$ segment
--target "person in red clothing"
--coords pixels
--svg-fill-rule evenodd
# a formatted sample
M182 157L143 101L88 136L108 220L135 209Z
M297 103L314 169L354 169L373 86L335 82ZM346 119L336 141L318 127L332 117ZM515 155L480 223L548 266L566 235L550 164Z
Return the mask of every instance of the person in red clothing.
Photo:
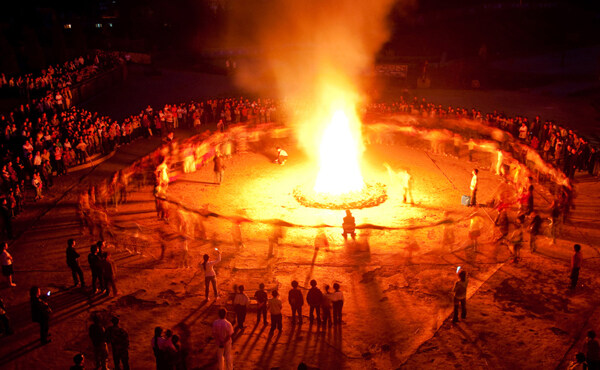
M291 281L292 288L289 292L288 297L288 301L291 307L292 311L292 324L295 324L296 318L296 312L298 315L298 324L301 325L302 323L302 307L304 303L304 299L303 295L301 291L298 287L298 281Z
M574 244L574 253L571 260L571 271L570 275L571 283L570 289L575 289L577 285L580 269L583 259L581 251L581 246L578 244Z

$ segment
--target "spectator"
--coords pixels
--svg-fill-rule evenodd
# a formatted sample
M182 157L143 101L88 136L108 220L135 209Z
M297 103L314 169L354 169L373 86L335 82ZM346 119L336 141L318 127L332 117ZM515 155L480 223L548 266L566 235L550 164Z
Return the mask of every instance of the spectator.
M111 319L112 326L108 327L106 332L107 338L107 342L111 344L114 364L116 370L121 370L121 363L123 366L123 370L129 370L129 337L127 332L119 326L119 318L114 316Z
M260 324L261 314L263 318L264 325L268 325L267 318L267 304L268 298L267 293L265 290L265 285L262 283L259 284L259 290L255 291L254 297L257 302L257 318L256 325Z
M317 286L317 282L314 279L310 281L311 288L307 294L306 300L310 307L309 316L310 323L312 324L314 318L313 314L316 310L316 317L319 324L321 323L321 318L320 311L323 301L323 295L321 291Z
M212 333L218 347L217 352L217 362L219 370L226 369L231 370L233 369L232 346L232 336L234 332L232 325L226 318L227 311L222 307L218 312L219 318L212 324Z
M100 260L100 264L102 271L102 277L103 277L107 295L112 288L112 295L113 297L118 295L117 289L115 281L116 277L116 267L113 261L112 261L110 253L106 252L103 252Z
M342 311L344 300L343 294L340 290L340 286L338 283L334 283L333 286L334 291L330 298L333 308L333 325L342 325Z
M164 352L161 348L162 344L165 340L162 336L164 330L160 327L156 327L154 330L154 335L151 341L151 346L153 350L153 353L155 357L156 365L156 370L163 370L166 362L166 356Z
M100 369L107 370L108 353L106 333L104 328L101 324L98 316L94 315L92 318L93 323L89 326L89 336L92 342L94 350L94 354L95 368Z
M470 194L470 206L475 206L477 203L476 197L478 188L478 169L473 169L472 172L472 177L470 185L470 189L471 193Z
M288 303L290 304L292 312L292 325L295 325L296 321L296 314L298 314L298 324L301 325L302 323L302 307L304 303L304 298L302 292L298 287L298 282L293 280L291 284L292 288L288 294Z
M588 364L587 364L585 355L580 352L576 354L575 359L574 361L571 361L567 369L570 370L587 370L588 368Z
M581 251L581 246L578 244L574 244L574 253L571 260L571 271L570 275L571 283L570 287L573 291L576 288L579 276L581 266L583 259Z
M271 336L276 328L280 334L282 330L282 301L278 297L279 293L275 289L272 292L272 298L268 301L267 306L270 313L271 319L271 323L270 334Z
M203 258L203 262L202 264L205 276L205 300L208 300L209 296L209 284L212 284L213 289L215 298L216 299L218 298L218 294L216 282L216 273L213 266L221 261L221 252L216 248L218 255L217 259L213 261L209 261L209 255L204 253Z
M352 241L356 239L355 227L356 227L355 223L355 219L352 215L351 211L350 210L346 210L346 215L343 219L343 225L342 223L343 230L342 237L343 235L345 241L346 241L349 234L352 238Z
M91 271L92 277L92 281L91 285L92 287L93 293L97 293L96 283L97 281L101 292L105 290L105 286L103 276L102 267L100 262L100 258L98 254L98 245L102 245L101 241L90 247L90 252L88 255L88 261Z
M52 311L46 301L42 299L40 289L36 286L32 286L29 291L30 295L30 302L32 318L32 321L39 323L40 327L40 339L42 344L46 344L50 342L49 335L49 323L50 315Z
M249 306L249 300L248 296L244 292L244 286L239 284L238 288L238 292L236 293L233 301L235 313L236 313L237 329L244 329L244 324L248 306Z
M73 357L74 366L73 364L70 368L70 370L85 370L84 361L84 355L81 353L78 354Z
M461 318L465 319L467 314L466 305L467 284L468 284L466 277L466 271L461 269L458 273L458 279L455 283L453 289L454 299L453 297L454 305L453 318L452 322L454 323L458 322L458 316L459 304L461 307Z
M323 296L322 302L323 318L323 326L331 326L332 324L332 319L331 314L332 304L331 300L332 296L332 294L334 294L329 292L330 286L328 285L324 285L325 293Z
M67 248L66 253L67 265L71 270L74 283L74 287L77 287L81 281L81 288L85 287L83 272L80 267L78 259L80 256L75 249L76 243L74 239L69 239Z
M13 281L14 272L13 267L13 259L8 250L8 243L4 242L2 244L2 250L0 255L0 259L2 266L2 274L6 277L10 287L14 287L17 285Z
M4 303L2 299L0 299L0 325L2 326L2 330L5 335L12 335L13 331L11 323L6 311L6 309Z

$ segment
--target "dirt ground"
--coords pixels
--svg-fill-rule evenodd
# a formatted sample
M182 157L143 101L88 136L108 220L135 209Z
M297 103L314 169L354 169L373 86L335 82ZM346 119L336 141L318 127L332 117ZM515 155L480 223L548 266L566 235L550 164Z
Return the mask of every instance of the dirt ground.
M71 278L63 260L67 237L76 238L87 280L90 276L85 259L92 237L80 234L74 206L75 194L70 194L36 222L11 248L16 264L16 290L3 285L1 293L18 333L1 339L0 366L11 369L28 369L43 363L48 368L66 368L78 351L86 353L88 367L92 367L93 352L87 333L90 315L99 314L106 319L116 314L130 334L132 368L152 369L154 361L149 344L155 325L170 328L181 337L188 369L212 368L215 364L215 346L209 330L219 306L228 306L227 297L234 284L244 284L250 297L260 282L283 293L285 299L292 279L305 289L312 278L321 285L339 282L345 295L343 326L323 329L316 325L291 326L289 305L285 304L283 334L269 338L267 327L255 326L254 310L248 314L246 330L236 333L234 347L236 368L294 368L302 361L314 368L384 369L393 368L517 368L562 367L579 347L582 333L598 324L598 267L597 182L582 175L578 180L578 196L572 222L563 226L557 246L552 246L548 238L542 238L537 254L524 249L522 262L511 265L507 248L493 244L495 211L482 207L477 211L486 223L477 251L468 248L467 230L468 218L475 210L460 205L460 196L467 193L472 167L481 168L479 199L486 202L500 180L488 170L489 158L483 153L475 161L430 154L416 148L375 145L368 147L363 173L366 179L388 184L389 199L379 207L354 211L357 222L397 228L359 233L356 243L345 243L340 235L342 211L308 209L299 205L291 195L294 186L314 176L309 161L291 146L287 165L276 166L268 155L253 153L237 154L226 162L225 180L220 186L213 184L212 166L206 166L195 173L180 176L169 186L168 197L196 210L207 204L209 210L221 215L242 215L256 222L241 224L244 247L237 252L232 242L232 223L222 218L210 218L204 223L210 240L189 240L191 267L183 267L183 238L177 233L178 213L172 210L169 224L157 219L150 187L134 188L127 203L110 211L116 229L111 248L118 268L119 297L94 296L82 289L71 289ZM30 322L26 290L34 283L51 292L50 303L54 310L51 326L53 343L40 348L37 341L37 327ZM458 265L469 271L468 319L452 326L448 319L452 309L450 292ZM217 267L220 299L205 302L202 272L198 265L204 252L213 255L215 245L223 251L223 260ZM382 162L386 161L396 168L411 168L414 178L414 205L403 204L397 189L391 187ZM568 265L573 242L581 243L586 259L577 293L568 294ZM268 239L272 226L261 221L281 219L302 227L287 228L274 259L267 259ZM118 157L96 176L129 162L145 150L132 148L125 157ZM331 245L316 251L314 244L318 224L332 225L324 229ZM536 186L536 207L544 212L551 196L543 186ZM442 244L443 229L455 235L455 244ZM445 217L457 221L449 226L433 226ZM160 239L168 241L162 260Z

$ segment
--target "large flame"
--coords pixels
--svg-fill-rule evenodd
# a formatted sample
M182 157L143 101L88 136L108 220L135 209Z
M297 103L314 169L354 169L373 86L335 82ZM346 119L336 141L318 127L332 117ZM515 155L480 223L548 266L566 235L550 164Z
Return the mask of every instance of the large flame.
M351 113L347 114L342 108L334 111L331 121L325 129L321 140L320 149L320 166L314 189L317 192L333 194L340 194L363 189L364 183L360 169L359 161L361 153L360 130L360 124L355 114Z

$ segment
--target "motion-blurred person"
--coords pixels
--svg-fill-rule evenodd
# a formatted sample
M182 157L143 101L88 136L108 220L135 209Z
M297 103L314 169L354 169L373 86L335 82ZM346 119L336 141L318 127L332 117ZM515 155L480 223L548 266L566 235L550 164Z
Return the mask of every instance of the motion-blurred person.
M288 154L285 150L280 147L278 147L276 148L277 152L277 157L275 161L277 163L281 165L284 165L286 162L288 158Z
M116 271L117 271L115 263L111 260L111 254L108 252L103 252L100 261L100 265L102 270L102 274L106 291L106 294L109 294L111 289L113 297L118 295L116 284Z
M470 206L475 206L477 205L477 201L476 197L478 188L478 169L473 169L472 172L472 177L470 185Z
M530 246L530 250L532 253L536 251L537 247L536 245L536 241L540 233L542 224L542 220L540 216L538 214L534 213L533 212L531 221L529 227L530 240L529 242Z

